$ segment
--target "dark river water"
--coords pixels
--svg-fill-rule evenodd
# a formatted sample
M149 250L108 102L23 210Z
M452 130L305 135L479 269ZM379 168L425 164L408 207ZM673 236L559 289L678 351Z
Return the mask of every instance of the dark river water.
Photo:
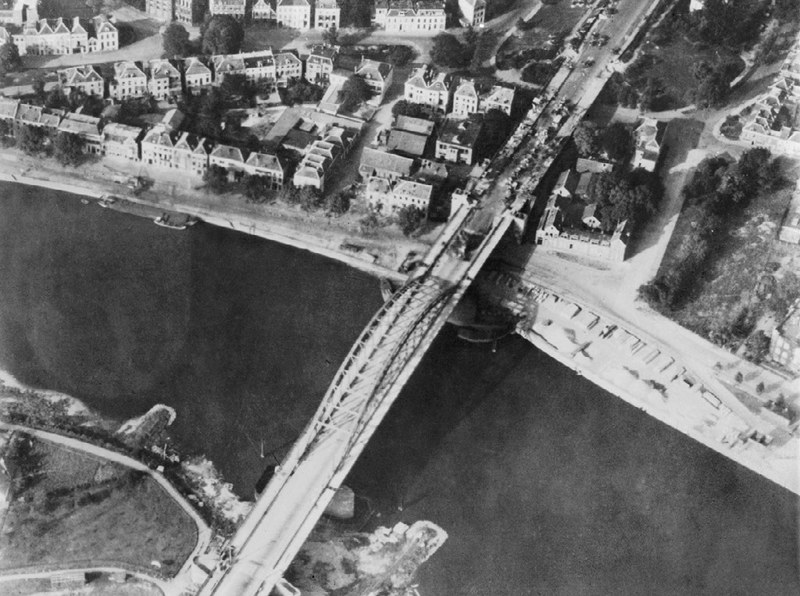
M451 537L419 574L422 596L667 594L798 595L798 498L604 392L518 339L504 339L497 352L462 342L446 327L412 378L347 481L359 494L360 509L373 509L372 523L429 519L444 527ZM141 413L159 401L173 406L179 414L172 433L189 451L206 453L247 499L265 464L259 452L280 454L304 427L350 345L381 302L377 280L321 257L201 224L184 233L166 230L143 220L80 203L68 195L4 184L0 193L0 366L25 383L74 395L106 415L120 419Z

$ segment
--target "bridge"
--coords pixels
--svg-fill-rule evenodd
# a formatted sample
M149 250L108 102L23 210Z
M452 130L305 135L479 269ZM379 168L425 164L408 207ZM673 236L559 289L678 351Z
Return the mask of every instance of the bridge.
M501 149L477 187L478 201L460 206L408 282L385 302L362 332L336 374L316 413L270 480L253 509L225 548L229 558L217 566L197 594L204 596L250 596L270 594L274 588L285 594L295 593L281 578L432 342L488 258L512 226L522 231L534 198L534 191L557 155L561 140L570 135L579 118L567 117L559 91L567 86L569 96L580 106L590 104L611 72L603 61L595 69L583 72L577 81L570 79L570 72L545 94L545 100L534 105L509 142ZM621 0L632 6L629 23L620 29L618 42L642 24L644 16L662 0ZM509 172L526 170L523 181Z

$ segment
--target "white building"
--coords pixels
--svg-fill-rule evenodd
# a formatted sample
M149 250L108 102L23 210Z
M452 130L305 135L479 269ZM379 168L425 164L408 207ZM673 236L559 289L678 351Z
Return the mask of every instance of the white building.
M246 1L244 0L209 0L209 13L213 15L227 15L239 18L244 18Z
M212 70L196 57L192 57L184 60L184 80L187 91L198 92L202 89L209 87L212 83Z
M435 34L445 30L446 24L446 16L443 2L427 0L419 2L404 0L389 1L385 0L377 0L375 10L375 24L383 27L387 32L402 33L420 33Z
M58 78L60 86L65 93L69 94L73 89L77 89L88 95L102 98L104 95L104 88L105 82L103 78L97 71L94 66L88 65L63 69L58 71Z
M303 63L296 55L290 52L283 52L275 55L276 77L277 81L284 84L291 79L299 79L303 73Z
M127 61L123 62L118 62L114 64L114 76L109 85L109 96L119 101L132 98L142 97L148 92L147 75L134 62Z
M632 164L632 169L641 168L651 172L655 170L661 150L664 132L666 127L665 124L651 118L645 118L635 131L636 141L634 156Z
M277 11L276 9L277 21L280 26L292 28L299 30L307 30L312 27L311 12L311 6L308 0L278 0Z
M102 133L103 137L102 148L103 155L110 158L124 159L132 161L139 161L139 139L143 130L139 127L131 126L118 123L108 123L103 128Z
M169 130L162 124L158 124L147 131L141 142L141 162L146 165L172 169L177 167L175 160L175 142L177 138L177 134Z
M206 139L187 132L183 132L174 145L174 157L173 164L176 169L186 173L201 177L206 174L208 167L210 144Z
M458 5L462 15L462 22L465 26L480 27L484 25L485 20L486 4L485 0L459 0Z
M427 65L421 65L406 81L404 89L404 97L407 101L427 105L440 112L446 112L449 106L451 90L450 77L444 73L435 74L431 67Z
M38 21L29 21L19 33L10 34L5 28L0 27L0 44L12 41L17 47L20 55L58 55L118 50L118 32L116 26L103 16L98 16L83 24L77 16L70 22L60 18L53 20L42 19Z
M181 72L169 60L163 59L154 59L148 63L147 68L149 76L148 85L148 89L149 93L158 100L163 100L169 97L176 97L180 95L182 90Z
M510 116L513 104L515 93L513 88L495 85L487 96L481 100L483 110L487 112L493 109L497 109L505 113Z
M253 6L251 12L253 20L262 20L277 21L277 13L266 0L258 0Z
M245 163L245 171L250 175L259 176L268 180L270 187L275 190L279 190L283 188L284 182L285 169L277 155L257 152L252 152Z
M317 0L314 9L314 28L319 29L329 29L334 27L338 29L340 26L340 14L341 10L336 1L337 0Z
M311 52L306 60L305 77L309 82L316 83L324 83L328 81L330 75L333 71L337 53L333 47L324 45L317 45L311 48Z
M462 79L455 91L453 96L452 115L456 117L462 118L479 111L479 98L473 81L468 79Z
M369 59L362 59L361 63L356 68L355 73L363 78L374 94L367 102L376 106L381 104L386 93L392 83L393 77L393 68L390 64Z

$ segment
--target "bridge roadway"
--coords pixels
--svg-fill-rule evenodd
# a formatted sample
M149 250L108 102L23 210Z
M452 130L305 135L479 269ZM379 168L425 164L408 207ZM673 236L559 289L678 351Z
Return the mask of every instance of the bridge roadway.
M477 205L460 207L411 279L385 303L362 332L334 378L318 410L271 479L253 509L226 547L231 557L218 565L197 593L201 596L243 596L268 595L277 585L286 594L292 593L281 578L428 348L470 284L510 226L524 217L533 199L534 190L556 156L556 150L541 152L533 169L518 195L508 198L500 183L508 180L508 172L543 144L536 140L535 127L551 125L547 109L564 96L558 92L568 87L571 99L588 106L596 96L609 72L604 66L611 54L603 53L601 65L590 73L568 73L554 89L545 92L550 101L532 113L530 130L525 133L525 139L513 152L513 159ZM647 8L660 1L620 0L620 12L626 4L635 12L627 26L619 29L619 40L639 26ZM569 118L557 135L562 138L570 133L578 118ZM468 237L479 242L477 247L470 247Z

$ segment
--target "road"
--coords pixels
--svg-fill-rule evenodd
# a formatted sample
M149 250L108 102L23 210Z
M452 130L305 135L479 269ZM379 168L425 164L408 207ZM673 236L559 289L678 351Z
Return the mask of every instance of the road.
M189 571L195 557L204 552L209 545L212 537L211 529L181 494L165 479L163 475L151 469L137 460L125 455L70 437L0 421L0 429L6 431L15 431L24 432L43 440L122 465L131 469L146 473L165 490L195 523L197 530L197 544L173 580L161 587L167 586L166 594L180 593L183 584L188 582Z

